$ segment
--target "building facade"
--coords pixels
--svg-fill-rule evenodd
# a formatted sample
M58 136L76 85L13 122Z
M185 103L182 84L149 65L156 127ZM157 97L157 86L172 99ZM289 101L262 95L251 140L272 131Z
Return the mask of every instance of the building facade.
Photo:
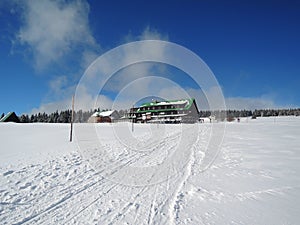
M168 101L154 101L147 103L142 104L140 107L130 109L129 117L134 121L132 122L141 123L196 123L199 118L199 111L195 99L191 97L191 99L174 100Z

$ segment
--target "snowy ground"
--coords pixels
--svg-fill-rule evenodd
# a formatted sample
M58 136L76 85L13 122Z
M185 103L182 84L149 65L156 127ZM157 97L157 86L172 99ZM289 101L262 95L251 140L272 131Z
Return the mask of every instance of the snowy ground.
M210 139L212 126L208 123L184 126L178 125L135 125L133 134L131 124L123 123L113 125L105 124L89 125L85 124L75 125L76 142L68 143L69 124L22 124L4 123L0 124L0 224L300 224L300 117L281 117L276 118L243 119L239 122L226 123L225 134L220 153L209 169L203 171L201 165L207 153L206 148ZM214 129L222 128L222 123L214 125Z

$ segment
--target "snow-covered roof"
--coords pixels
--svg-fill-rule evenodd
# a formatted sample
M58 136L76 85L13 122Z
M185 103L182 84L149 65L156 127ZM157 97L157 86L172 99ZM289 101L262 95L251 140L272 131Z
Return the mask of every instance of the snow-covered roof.
M107 117L112 115L115 111L116 110L113 110L109 111L95 112L96 113L92 114L92 117L100 117L98 116L103 117Z
M91 117L95 117L99 116L99 112L96 112L92 114Z
M19 122L19 118L18 117L15 113L16 112L11 112L7 113L4 117L0 119L0 122Z
M178 100L176 101L164 101L156 103L156 105L167 105L182 104L187 104L190 102L187 100Z
M0 122L2 122L6 120L13 112L8 112L10 113L7 113L4 117L0 119Z
M141 107L150 106L165 105L175 105L188 104L192 102L194 100L192 99L183 99L179 100L172 100L168 101L154 102L145 103L141 105Z
M111 116L115 110L111 110L113 111L104 111L99 113L100 116L104 117Z

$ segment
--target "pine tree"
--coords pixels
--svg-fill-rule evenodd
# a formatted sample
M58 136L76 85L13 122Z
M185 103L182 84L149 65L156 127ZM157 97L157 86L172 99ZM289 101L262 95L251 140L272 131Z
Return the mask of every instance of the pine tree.
M28 115L23 115L25 114L21 115L22 116L18 119L20 119L20 123L28 123L29 121Z

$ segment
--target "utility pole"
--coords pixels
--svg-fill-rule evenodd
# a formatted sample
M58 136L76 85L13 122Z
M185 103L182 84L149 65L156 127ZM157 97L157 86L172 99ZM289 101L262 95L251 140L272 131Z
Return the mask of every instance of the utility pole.
M71 118L71 122L70 137L70 142L72 142L72 138L73 128L74 112L74 94L72 97L72 107Z

